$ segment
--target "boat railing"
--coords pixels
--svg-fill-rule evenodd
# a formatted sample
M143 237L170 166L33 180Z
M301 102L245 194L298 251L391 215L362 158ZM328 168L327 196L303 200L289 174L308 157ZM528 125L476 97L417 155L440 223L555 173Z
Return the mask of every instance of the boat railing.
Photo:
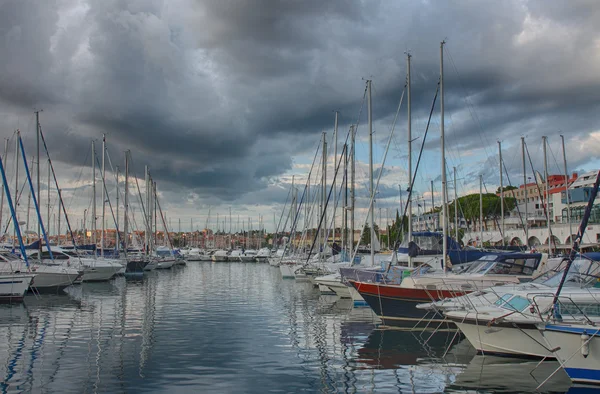
M587 324L593 325L597 325L574 300L570 296L560 295L557 300L557 308L551 308L551 302L547 308L542 309L538 303L538 299L543 298L551 298L550 302L554 297L554 294L536 294L531 297L531 310L536 312L541 321L549 321L553 319L559 321L563 321L563 313L566 313L574 321L583 318ZM576 314L569 310L567 305L575 307ZM541 314L549 311L552 312L545 319Z

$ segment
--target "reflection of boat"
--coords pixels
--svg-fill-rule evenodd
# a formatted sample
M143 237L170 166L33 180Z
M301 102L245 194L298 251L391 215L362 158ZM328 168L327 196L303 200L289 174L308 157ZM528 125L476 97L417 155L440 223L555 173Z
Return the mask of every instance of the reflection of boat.
M420 332L393 330L373 330L369 336L363 347L358 350L358 361L379 369L395 369L401 366L407 366L416 365L422 362L423 360L441 358L446 350L453 337L454 333L444 332L439 332L432 335L428 333L422 336Z
M31 294L26 295L23 299L27 309L45 308L43 309L62 308L68 307L79 308L81 305L81 301L74 298L65 293L61 294L44 294L42 297Z
M34 279L35 275L31 274L16 273L14 274L8 274L0 275L0 302L19 302L23 300L24 295L28 290Z
M555 361L546 361L538 364L538 361L533 361L513 358L475 355L450 388L456 390L463 390L474 389L479 391L488 389L494 392L515 392L515 387L520 392L535 392L537 387L561 365ZM553 392L564 392L570 387L570 382L564 371L558 371L546 384L546 388L551 388Z
M444 298L461 296L477 290L508 283L517 283L531 280L531 276L539 266L542 258L542 254L506 253L487 255L469 265L460 266L462 271L449 273L445 272L429 272L432 267L422 266L401 280L400 284L374 283L348 280L386 325L394 326L411 327L432 322L439 324L445 321L443 316L435 311L433 313L417 308L417 304L433 300L437 301Z

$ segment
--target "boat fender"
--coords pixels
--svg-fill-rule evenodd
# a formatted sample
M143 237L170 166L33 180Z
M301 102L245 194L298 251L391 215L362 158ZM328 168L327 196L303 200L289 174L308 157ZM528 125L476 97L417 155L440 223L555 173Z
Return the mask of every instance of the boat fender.
M590 337L585 330L581 336L581 340L582 344L581 349L581 353L584 358L587 358L589 354L589 341Z

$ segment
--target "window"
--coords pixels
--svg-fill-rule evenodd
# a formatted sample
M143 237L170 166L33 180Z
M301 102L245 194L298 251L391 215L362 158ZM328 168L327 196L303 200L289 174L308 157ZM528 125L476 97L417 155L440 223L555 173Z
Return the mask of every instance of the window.
M514 296L513 298L508 301L503 305L502 304L502 308L510 310L518 311L520 312L527 308L530 304L529 300L523 297L519 296Z

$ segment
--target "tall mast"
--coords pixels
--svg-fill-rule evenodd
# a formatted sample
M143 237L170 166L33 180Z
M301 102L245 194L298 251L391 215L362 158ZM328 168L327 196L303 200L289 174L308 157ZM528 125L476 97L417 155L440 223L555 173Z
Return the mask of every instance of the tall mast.
M481 248L483 245L483 175L480 175L480 202L479 206L480 210L480 238Z
M17 217L18 198L19 194L18 179L19 155L19 146L20 132L18 129L16 132L16 137L15 160L15 200L14 204L15 218ZM16 227L19 224L15 222L13 228L14 226L13 235L13 246L15 245L15 241L17 237L17 231Z
M458 244L459 242L459 237L458 216L458 205L457 186L456 171L456 167L453 168L454 194L454 219L455 235L455 239Z
M367 80L367 97L368 119L369 145L369 187L371 201L369 214L370 216L370 244L371 266L374 266L374 241L375 237L374 224L374 205L375 203L374 198L375 194L374 190L373 173L373 144L372 121L372 108L371 85L372 80Z
M57 210L57 245L60 246L61 226L61 207L60 200L57 205L58 205ZM59 198L61 194L61 190L59 188L58 192Z
M322 177L321 200L321 213L323 217L323 221L324 225L321 230L322 232L322 251L324 252L327 244L327 228L326 207L326 203L327 195L326 191L327 173L327 149L326 132L323 132L323 136L322 161ZM320 257L321 259L324 253L321 253Z
M549 196L548 170L547 167L547 136L542 136L543 143L544 165L545 192L544 195L545 198L547 219L548 239L548 252L550 256L552 253L551 225L551 216Z
M50 236L50 232L51 228L50 224L50 204L51 198L50 187L48 187L47 190L47 208L48 228L48 236ZM50 185L51 171L50 159L48 159L48 165L47 184Z
M432 223L434 231L437 231L439 224L440 223L436 223L436 221L434 213L435 208L434 201L434 191L433 180L430 181L431 187L431 203L432 219Z
M355 219L355 136L356 130L354 124L351 127L351 185L350 194L351 198L350 203L351 204L350 211L350 246L353 250L354 246L354 241Z
M145 169L145 181L146 203L146 208L145 212L146 220L145 219L146 228L144 236L145 239L144 256L148 256L149 252L150 234L150 208L149 197L150 193L149 186L149 174L148 167L146 164Z
M4 228L2 227L3 215L3 211L5 196L5 189L6 188L2 187L0 203L0 228ZM7 156L8 152L8 147L9 139L5 139L4 150L4 154L2 158L2 163L6 163ZM0 238L4 236L3 232L1 235L0 233Z
M410 53L407 53L407 125L408 159L408 187L409 191L408 210L407 218L408 220L408 242L412 242L412 200L410 190L412 183L412 132L411 130L412 126L411 103L411 57ZM413 267L412 258L409 254L408 259L408 267ZM401 216L405 214L400 211ZM402 216L401 223L404 221Z
M528 227L528 203L527 180L526 168L525 153L525 141L524 137L521 137L522 158L523 174L524 195L525 205L525 209L524 207L525 214L524 229L526 238L525 243L526 246L529 246Z
M102 213L101 234L101 256L104 257L105 239L105 208L106 196L105 173L105 134L103 134L102 145L102 158L101 163L102 169L101 167L102 174L101 172L102 182Z
M26 237L29 238L28 235L30 227L30 215L31 195L31 191L28 196L27 206L26 217L26 229L25 234L26 232ZM35 157L32 156L31 161L32 168L35 162Z
M347 254L348 246L348 232L347 234L348 226L348 173L347 169L348 165L348 145L344 143L344 156L343 160L344 168L343 167L344 175L343 181L344 193L344 198L343 207L342 214L343 212L342 237L342 248Z
M445 264L447 253L447 238L448 234L447 223L447 197L446 190L447 186L446 181L446 172L445 149L444 111L444 76L443 53L445 41L442 41L440 45L440 76L441 120L441 136L440 140L441 144L441 156L442 178L442 212L443 244L443 264Z
M565 191L566 195L567 215L567 220L569 227L570 234L569 238L573 241L571 238L573 234L571 219L570 211L570 207L569 184L569 180L567 165L565 146L564 140L564 136L560 135L562 143L563 158L565 178Z
M92 242L95 246L97 242L97 236L96 232L97 226L96 220L97 216L96 209L96 179L95 172L96 168L95 155L95 141L92 141L92 201L92 216L91 220L92 224Z
M116 166L116 209L116 229L115 242L115 246L117 253L119 253L120 247L119 226L119 168L120 167Z
M337 168L337 156L338 134L338 119L339 111L335 111L334 134L333 140L334 148L334 157L333 170L335 175ZM332 219L333 223L333 242L335 242L336 230L336 221L337 199L337 193L336 189L337 177L334 175L332 182L333 194L334 199L333 204L333 215Z
M37 152L36 169L37 191L37 197L41 202L41 196L40 187L41 183L40 178L40 132L39 111L35 111L36 119L36 148ZM38 220L37 232L39 237L41 230L41 225ZM39 241L39 245L40 257L41 255L42 245ZM28 216L29 214L29 206L28 208ZM29 223L27 223L27 227L29 227ZM49 183L48 186L49 189Z
M498 141L499 154L500 172L500 188L501 222L501 230L502 242L502 246L505 246L505 228L504 205L504 199L503 176L503 165L502 154L501 141Z

